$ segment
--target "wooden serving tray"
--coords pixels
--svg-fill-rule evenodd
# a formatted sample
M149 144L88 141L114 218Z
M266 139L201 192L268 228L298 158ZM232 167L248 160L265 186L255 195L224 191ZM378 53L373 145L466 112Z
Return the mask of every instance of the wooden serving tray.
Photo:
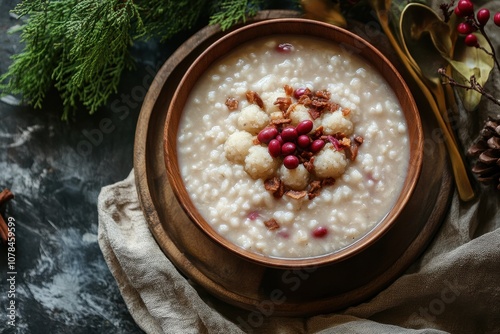
M273 303L273 315L304 316L335 311L361 302L373 296L389 285L407 269L424 250L437 230L448 209L453 188L449 162L444 144L430 140L432 131L439 128L427 106L419 103L426 142L423 167L415 192L394 227L368 249L342 262L333 265L296 271L264 267L245 260L216 245L189 220L178 203L168 183L163 156L163 127L169 103L178 82L193 60L211 43L224 34L214 26L207 26L188 40L166 61L157 74L144 101L137 125L134 150L134 166L137 189L141 206L152 234L167 257L186 276L211 294L228 303L245 309L256 310L265 303ZM297 11L261 11L254 20L282 17L298 17ZM416 95L417 101L426 101Z

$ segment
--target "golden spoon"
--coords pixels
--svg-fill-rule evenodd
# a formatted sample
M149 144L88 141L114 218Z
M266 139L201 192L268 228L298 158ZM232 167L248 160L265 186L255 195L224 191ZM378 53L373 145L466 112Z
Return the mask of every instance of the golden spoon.
M444 141L448 151L457 188L458 194L463 201L471 200L475 196L463 161L453 137L450 132L439 110L439 108L432 94L415 71L408 58L400 47L392 33L389 26L388 9L392 0L370 0L372 7L375 11L381 26L388 38L392 46L403 63L406 69L415 81L428 101L431 108L443 133Z
M446 91L442 83L441 77L438 73L437 69L443 67L444 60L442 54L450 58L453 51L453 46L450 37L450 27L440 19L434 11L425 5L418 3L411 3L406 6L402 12L399 24L399 33L401 37L402 48L413 68L428 89L432 93L450 134L452 137L455 145L457 145L454 133L449 121L446 100L454 105L455 101L452 92Z

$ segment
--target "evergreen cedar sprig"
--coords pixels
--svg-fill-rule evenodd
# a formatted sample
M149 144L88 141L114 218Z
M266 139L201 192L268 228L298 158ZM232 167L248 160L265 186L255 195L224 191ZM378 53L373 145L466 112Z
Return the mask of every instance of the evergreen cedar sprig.
M219 4L215 4L213 9L217 12L210 18L210 24L220 24L221 29L224 30L228 29L235 24L239 22L245 22L247 16L254 16L262 6L266 2L262 0L248 1L229 0L225 0Z
M21 40L24 44L24 49L12 57L12 63L7 72L0 77L0 91L4 94L20 94L25 101L37 108L41 108L47 92L54 87L62 98L63 104L62 120L67 120L70 114L83 106L92 114L107 102L110 96L116 92L123 70L133 68L134 60L130 53L130 46L138 39L158 38L162 41L166 41L177 33L191 28L208 12L209 24L219 24L224 30L269 5L269 2L258 0L220 0L216 1L200 0L171 1L163 0L23 0L12 12L27 19L22 28ZM290 1L298 6L298 0Z
M30 0L21 2L13 11L20 16L28 16L28 20L21 31L21 40L24 44L24 50L12 57L12 63L7 72L0 77L1 84L0 89L5 93L20 94L28 102L37 108L41 107L47 92L55 87L64 102L62 118L67 119L70 112L82 105L93 114L99 106L104 104L109 96L116 91L122 71L126 68L131 68L132 62L128 50L132 42L129 32L132 27L132 21L138 17L137 9L130 0L119 5L114 1L72 0L56 1ZM140 21L135 20L137 29L141 27Z
M495 52L495 48L486 32L484 28L490 18L490 10L483 8L474 13L474 4L469 0L459 0L456 6L454 0L448 3L440 4L440 8L443 14L445 23L450 21L452 14L463 19L456 27L458 33L465 36L464 42L468 46L480 49L490 56L491 56L498 70L500 70L500 65ZM474 75L471 76L467 84L461 84L449 76L444 68L439 68L438 73L445 79L447 84L468 90L473 90L479 93L491 101L500 106L500 100L496 98L485 90L477 81ZM477 37L472 33L477 32L483 35L491 50L491 52L479 45ZM493 21L496 26L500 26L500 12L496 12L494 16Z
M139 13L139 18L142 22L144 27L143 31L138 33L134 38L142 38L146 39L153 38L160 38L161 42L166 42L170 38L179 32L192 28L204 14L210 6L208 0L186 0L182 1L160 0L135 0L134 2L137 6ZM247 0L238 0L237 3L247 3Z

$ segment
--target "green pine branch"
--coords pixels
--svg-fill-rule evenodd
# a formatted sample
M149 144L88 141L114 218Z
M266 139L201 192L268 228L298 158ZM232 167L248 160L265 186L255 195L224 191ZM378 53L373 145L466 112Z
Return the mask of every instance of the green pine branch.
M41 108L47 92L54 86L63 100L63 119L67 119L70 113L82 105L92 114L105 103L111 94L116 92L121 74L125 68L131 68L132 61L129 51L132 41L130 33L134 18L136 29L142 29L142 24L136 8L132 1L115 1L75 0L53 1L31 0L20 3L13 11L19 15L28 15L28 22L22 27L21 40L25 46L22 52L13 56L13 61L7 72L0 77L0 88L4 93L21 94L23 99L37 108Z
M53 76L56 81L55 86L61 93L62 99L66 102L64 111L66 118L69 111L76 108L79 101L93 114L98 107L106 103L109 96L116 92L122 72L127 68L132 68L133 62L128 50L134 41L130 35L133 19L137 20L135 27L140 31L143 27L136 7L132 1L124 1L118 4L114 1L81 0L71 10L70 17L66 24L67 37L63 42L66 48L59 64L55 69Z
M35 107L40 108L47 92L53 84L52 73L56 65L55 61L63 51L63 47L61 44L61 30L52 22L64 19L64 11L58 2L52 3L50 10L50 19L48 13L49 13L48 2L39 0L41 1L26 1L18 5L14 11L17 14L22 16L30 14L30 23L23 26L21 37L21 41L25 43L25 48L21 53L17 54L12 57L12 63L7 73L0 77L1 82L8 81L0 87L1 90L16 94L20 94Z
M220 24L222 29L226 29L265 8L270 3L259 0L194 0L190 1L147 0L24 0L12 11L18 15L25 18L26 22L22 27L20 37L25 49L12 57L12 62L6 73L0 75L0 91L4 94L22 95L23 100L37 108L41 108L48 92L55 87L63 102L63 110L62 119L66 120L75 111L84 108L91 114L107 103L111 95L117 92L119 81L124 70L132 68L134 61L130 53L130 48L136 39L158 38L165 42L177 33L192 28L201 18L206 17L210 24Z
M136 37L145 37L146 39L154 37L159 37L164 42L178 33L185 30L193 28L207 8L208 4L207 0L161 1L161 0L143 0L138 2L138 10L144 23L145 29L144 35Z
M241 22L245 22L246 18L249 17L254 16L262 6L264 3L264 1L258 0L247 0L243 1L235 0L224 0L218 5L217 12L210 18L210 24L219 24L222 30L227 30L232 26L236 24Z

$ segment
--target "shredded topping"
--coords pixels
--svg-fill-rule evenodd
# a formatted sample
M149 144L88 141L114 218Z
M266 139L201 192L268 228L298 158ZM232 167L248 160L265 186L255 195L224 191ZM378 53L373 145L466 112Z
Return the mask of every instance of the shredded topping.
M238 109L239 105L239 101L236 99L232 97L228 97L225 102L225 105L228 107L229 111L234 111Z
M263 101L259 95L259 94L253 91L247 91L246 96L246 98L249 103L258 105L261 109L265 110L265 106Z
M273 218L270 219L265 221L264 220L264 225L270 230L275 230L280 228L280 226L277 221Z

